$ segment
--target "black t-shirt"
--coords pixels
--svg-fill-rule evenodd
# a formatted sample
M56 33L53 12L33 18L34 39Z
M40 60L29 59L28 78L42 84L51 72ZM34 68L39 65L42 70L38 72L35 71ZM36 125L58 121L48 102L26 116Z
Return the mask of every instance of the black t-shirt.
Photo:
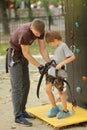
M15 55L19 55L22 54L21 45L30 45L35 41L33 40L40 39L44 39L44 33L41 34L40 37L36 37L30 29L31 23L28 23L24 24L17 29L13 34L10 40L11 47L15 50Z

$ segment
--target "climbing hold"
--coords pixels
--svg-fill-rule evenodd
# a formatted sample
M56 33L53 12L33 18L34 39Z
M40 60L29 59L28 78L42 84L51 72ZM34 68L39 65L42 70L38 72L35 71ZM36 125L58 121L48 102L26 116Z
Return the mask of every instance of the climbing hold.
M79 93L81 93L82 89L81 91L81 87L77 86L76 88L76 92Z
M80 53L80 49L76 48L76 53Z
M85 82L87 80L87 76L82 76L82 78Z
M80 23L78 22L79 21L75 22L75 25L77 28L80 27Z

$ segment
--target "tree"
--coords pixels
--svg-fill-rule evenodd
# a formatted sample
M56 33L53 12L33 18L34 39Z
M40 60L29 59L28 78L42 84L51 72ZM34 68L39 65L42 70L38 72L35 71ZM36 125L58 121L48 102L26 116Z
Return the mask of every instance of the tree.
M19 4L20 0L7 0L8 5L7 9L8 7L9 13L9 20L11 17L10 13L11 15L11 9L15 10L14 11L15 20L16 19L20 18L19 17L17 11L18 7L19 9Z
M8 17L6 11L6 1L4 0L0 0L0 10L1 14L0 12L1 16L1 21L3 26L4 34L8 35L10 32L9 28L9 24Z
M48 6L48 1L47 0L43 0L42 2L47 14L49 22L49 29L50 31L50 27L53 22L50 10Z
M29 15L29 19L32 20L33 19L33 15L31 7L31 0L28 0L28 7Z

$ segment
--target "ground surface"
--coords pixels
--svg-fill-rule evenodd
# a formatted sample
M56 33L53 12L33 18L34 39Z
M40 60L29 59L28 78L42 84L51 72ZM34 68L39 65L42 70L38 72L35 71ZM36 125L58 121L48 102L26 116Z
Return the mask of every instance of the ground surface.
M35 120L31 120L29 121L33 122L33 126L31 128L23 126L24 125L21 125L14 123L13 109L12 105L11 96L11 89L9 73L7 75L5 72L5 59L4 57L0 57L0 130L9 130L13 129L18 130L30 130L28 129L35 130L58 130L58 128L54 128L43 121L39 119L36 118ZM28 98L27 104L27 108L29 108L41 105L48 104L48 99L45 93L45 81L43 81L42 86L40 92L40 99L37 99L36 94L36 90L37 82L39 78L39 74L36 67L35 67L30 64L30 71L31 87L30 92ZM61 128L61 130L87 130L87 123L81 123L83 124L79 124ZM58 98L57 93L54 89L54 91L56 99ZM39 61L42 59L38 59ZM42 60L41 62L43 62Z

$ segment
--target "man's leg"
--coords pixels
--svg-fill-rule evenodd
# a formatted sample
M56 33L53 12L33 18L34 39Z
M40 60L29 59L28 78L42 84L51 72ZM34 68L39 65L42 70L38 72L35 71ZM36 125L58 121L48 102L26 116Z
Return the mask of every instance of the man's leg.
M22 107L23 117L28 118L36 119L34 118L36 117L26 112L26 106L28 95L30 88L30 82L29 73L28 64L25 58L25 63L23 65L23 81L22 94Z
M22 65L19 63L11 67L10 68L11 81L12 87L12 99L14 110L14 112L15 118L21 116L22 114L21 104L22 90L22 85L23 87L22 82L22 74L23 76L22 69Z
M29 72L28 65L24 64L22 69L23 71L23 79L22 83L23 81L22 92L22 112L24 112L26 108L26 106L28 95L30 88L30 83Z

